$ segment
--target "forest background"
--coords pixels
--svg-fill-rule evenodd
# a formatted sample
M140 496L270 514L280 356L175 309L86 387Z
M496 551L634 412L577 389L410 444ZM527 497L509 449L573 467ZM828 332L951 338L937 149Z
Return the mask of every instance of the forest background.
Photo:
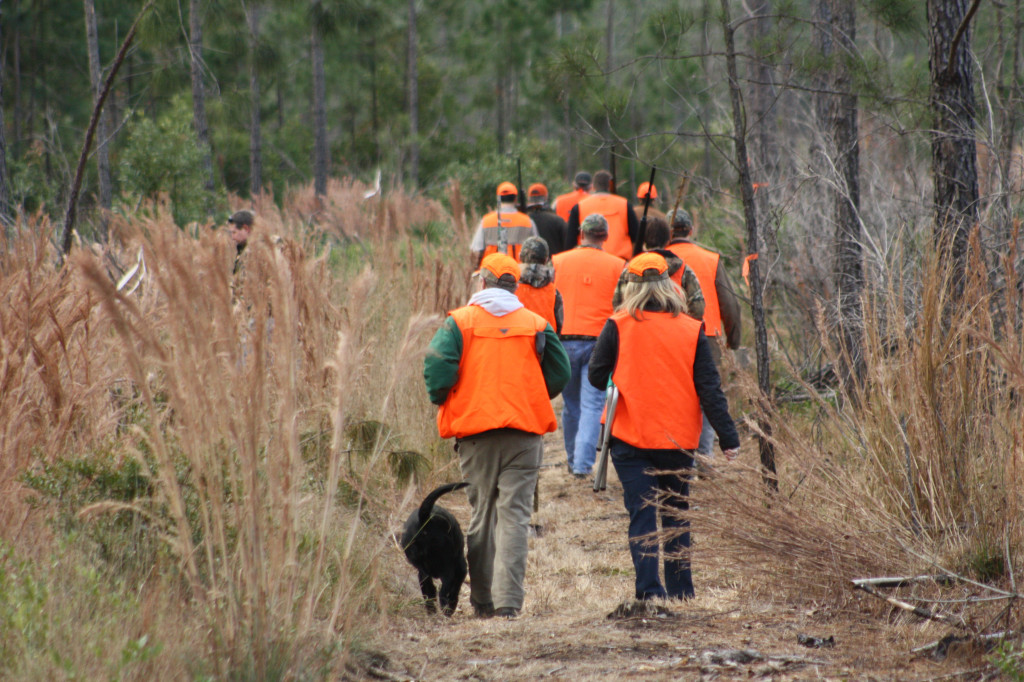
M410 0L406 2L31 2L0 2L2 126L0 140L0 218L3 222L0 483L3 487L0 646L8 675L50 678L55 670L94 676L294 676L299 661L337 671L393 605L383 560L391 513L422 487L451 476L451 456L419 395L417 359L436 315L464 300L467 230L502 180L542 181L556 196L576 171L615 167L618 191L630 197L655 165L662 209L684 194L702 242L721 251L746 305L744 336L751 362L736 369L734 400L754 438L760 465L727 515L709 517L740 556L758 552L760 568L798 577L788 597L843 600L848 579L867 573L943 575L986 595L991 609L975 615L978 593L953 600L963 631L981 638L1018 631L1022 414L1020 262L1022 62L1021 0L686 2ZM230 250L214 229L241 206L255 208L261 222L243 295L271 305L231 308ZM998 660L1020 672L1019 651L1008 645ZM101 652L113 640L121 655L111 662Z

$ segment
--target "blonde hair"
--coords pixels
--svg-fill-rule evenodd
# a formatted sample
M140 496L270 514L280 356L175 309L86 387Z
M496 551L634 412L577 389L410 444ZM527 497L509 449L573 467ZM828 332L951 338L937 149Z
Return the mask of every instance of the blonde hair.
M682 313L689 313L685 295L677 284L669 278L659 280L643 282L624 282L622 289L622 302L618 309L624 310L631 316L638 320L649 303L653 302L656 309L663 312L670 312L674 317Z

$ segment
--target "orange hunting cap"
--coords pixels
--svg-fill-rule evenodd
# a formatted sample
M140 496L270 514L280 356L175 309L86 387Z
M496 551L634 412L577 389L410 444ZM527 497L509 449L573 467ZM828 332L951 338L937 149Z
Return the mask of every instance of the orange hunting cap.
M486 276L486 272L491 274L494 280L501 280L503 276L510 276L513 282L518 282L521 274L519 264L511 257L506 254L497 252L488 255L481 261L481 273Z
M656 186L652 186L649 182L642 182L637 189L637 198L641 200L645 199L649 186L650 188L650 199L657 199L658 197Z
M509 182L503 182L498 185L497 190L497 194L499 197L506 196L513 196L518 194L516 187L513 183Z
M544 197L548 196L548 190L544 184L540 183L534 183L529 187L528 192L528 197Z
M646 282L662 280L668 278L668 265L664 257L656 253L646 252L635 257L629 261L626 267L625 277L628 282Z

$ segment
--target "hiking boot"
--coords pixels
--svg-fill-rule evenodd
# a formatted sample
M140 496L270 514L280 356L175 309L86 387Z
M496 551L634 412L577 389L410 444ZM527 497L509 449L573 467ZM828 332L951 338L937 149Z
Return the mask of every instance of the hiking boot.
M579 472L575 472L572 474L575 479L580 480L585 480L588 478L588 474L586 473Z
M494 603L480 604L470 599L474 611L474 615L478 618L492 618L495 614L495 610L493 604Z
M509 620L516 619L519 614L519 610L512 607L500 607L494 611L494 616Z

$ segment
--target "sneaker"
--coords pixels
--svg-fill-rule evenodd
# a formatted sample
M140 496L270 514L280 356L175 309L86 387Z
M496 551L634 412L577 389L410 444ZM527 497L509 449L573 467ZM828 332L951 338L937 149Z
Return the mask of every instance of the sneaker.
M494 616L509 620L516 619L519 614L519 610L512 607L499 607L494 612Z
M589 474L585 473L577 472L575 472L572 474L575 479L581 480L585 480L588 478Z

